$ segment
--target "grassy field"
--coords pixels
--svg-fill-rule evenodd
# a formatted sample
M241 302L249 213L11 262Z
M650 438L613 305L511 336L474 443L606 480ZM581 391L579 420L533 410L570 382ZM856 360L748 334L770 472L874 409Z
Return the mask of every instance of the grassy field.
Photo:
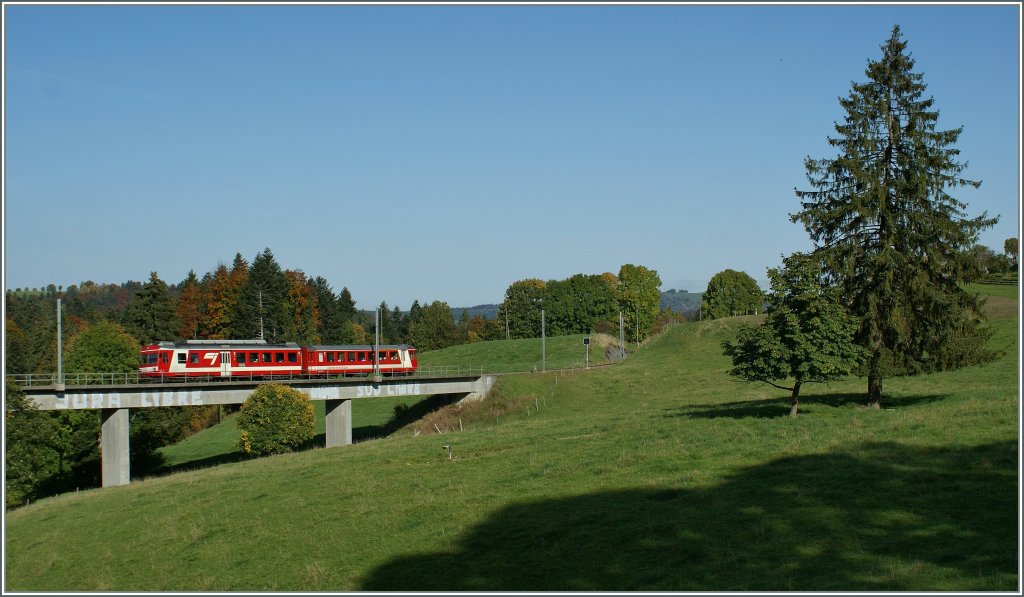
M677 325L620 365L589 370L501 376L493 401L516 401L525 408L493 417L468 417L464 431L430 434L403 428L385 439L188 471L118 487L55 497L6 514L6 590L60 591L631 590L688 591L1018 591L1018 310L1015 292L988 300L1001 359L986 365L925 376L886 380L882 411L863 408L864 379L805 388L800 417L789 418L784 391L730 380L719 343L733 335L744 318ZM356 425L379 425L389 407L381 410Z
M485 372L493 373L535 371L584 367L586 363L586 348L583 342L584 335L549 337L545 339L543 352L541 338L489 341L456 346L437 351L426 352L419 355L419 362L422 367L427 368L443 366L482 367ZM589 360L591 365L605 364L604 348L614 341L610 336L595 333L592 337Z

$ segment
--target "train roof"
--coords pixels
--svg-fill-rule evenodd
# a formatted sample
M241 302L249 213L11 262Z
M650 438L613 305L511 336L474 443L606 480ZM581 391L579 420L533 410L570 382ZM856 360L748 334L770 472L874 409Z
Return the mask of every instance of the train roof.
M149 345L143 350L151 350L155 348L169 349L176 348L182 349L189 348L247 349L252 350L279 348L297 349L301 348L296 342L270 343L260 339L246 340L222 339L224 340L207 340L163 341ZM312 345L307 348L314 350L374 351L374 344L345 344L343 345ZM407 344L383 344L376 348L381 349L415 350L415 347Z
M374 345L370 344L349 344L347 345L314 345L307 348L315 350L349 350L370 351L374 350ZM390 344L386 345L382 344L377 346L378 349L411 349L415 350L415 347L407 344Z
M171 342L169 341L163 341L152 345L162 348L214 348L231 349L244 348L248 349L273 348L299 348L298 344L294 342L274 343L269 343L264 340L257 339L245 340L223 339L216 340L192 340Z

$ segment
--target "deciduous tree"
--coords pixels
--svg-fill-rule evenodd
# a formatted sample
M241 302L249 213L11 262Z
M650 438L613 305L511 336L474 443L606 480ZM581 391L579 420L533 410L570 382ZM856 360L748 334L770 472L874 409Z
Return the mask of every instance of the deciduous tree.
M179 324L177 337L184 339L194 339L199 337L200 324L201 318L202 298L199 285L199 281L194 271L190 270L186 278L181 285L181 292L177 302L176 313Z
M499 306L498 316L499 320L503 320L507 317L510 334L512 338L532 338L541 336L541 310L543 305L545 282L539 279L524 279L512 283L506 291L503 303Z
M410 334L413 345L423 351L440 349L459 344L459 330L455 323L451 308L445 301L435 301L422 309L419 321L410 324Z
M1004 254L1008 257L1012 269L1016 270L1019 262L1019 249L1018 240L1015 236L1014 238L1009 238L1004 241Z
M746 273L730 269L726 269L712 277L702 298L700 309L702 319L715 319L738 315L755 314L761 310L764 302L764 295L755 280Z
M235 303L232 298L231 279L230 272L224 264L219 264L214 273L205 275L201 284L201 299L202 303L200 324L201 336L210 339L225 339L230 337L231 333L232 312L234 311Z
M801 386L805 383L833 381L849 375L862 356L861 349L852 341L858 323L840 305L835 290L823 281L820 263L813 257L798 253L784 259L784 268L768 270L772 291L767 299L768 309L763 326L742 326L735 340L723 342L724 353L732 358L733 367L729 373L746 381L766 383L791 392L791 416L797 416ZM793 379L792 387L777 385L787 379Z
M633 337L636 341L649 335L660 312L660 289L662 281L656 271L641 265L625 264L619 269L617 293L620 307L623 312L627 338Z
M7 378L4 399L5 427L5 505L9 507L19 505L42 495L43 487L56 472L56 454L52 447L55 433L54 418L47 413L37 410L11 378Z
M236 422L241 432L238 444L246 454L254 456L284 453L298 448L313 438L315 434L315 420L309 396L296 389L276 384L263 384L243 403Z

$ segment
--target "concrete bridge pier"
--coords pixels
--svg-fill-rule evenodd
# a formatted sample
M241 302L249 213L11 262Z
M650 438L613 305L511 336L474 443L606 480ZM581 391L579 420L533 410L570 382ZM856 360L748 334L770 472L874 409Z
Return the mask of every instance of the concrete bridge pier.
M129 421L129 408L102 408L101 413L101 485L105 487L130 484Z
M352 444L352 411L350 399L326 399L325 404L325 447L329 448Z

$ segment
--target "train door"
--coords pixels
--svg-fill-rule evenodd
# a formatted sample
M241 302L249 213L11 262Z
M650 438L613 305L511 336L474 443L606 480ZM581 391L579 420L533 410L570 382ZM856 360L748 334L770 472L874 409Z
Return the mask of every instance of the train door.
M231 351L220 351L221 371L221 376L227 377L231 375Z

